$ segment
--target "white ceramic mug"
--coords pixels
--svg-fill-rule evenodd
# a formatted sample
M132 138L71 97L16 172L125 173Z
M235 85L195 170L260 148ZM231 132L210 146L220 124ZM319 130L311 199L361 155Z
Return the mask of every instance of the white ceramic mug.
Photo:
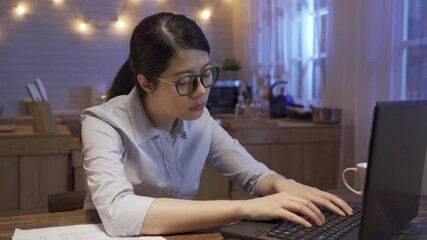
M346 187L353 192L361 196L363 195L364 188L365 184L366 175L367 167L367 162L361 162L363 163L359 163L354 167L348 168L343 171L342 176L343 182ZM359 182L360 190L357 190L351 186L348 182L346 178L346 172L350 172L348 171L352 171L356 173L357 173L358 178Z

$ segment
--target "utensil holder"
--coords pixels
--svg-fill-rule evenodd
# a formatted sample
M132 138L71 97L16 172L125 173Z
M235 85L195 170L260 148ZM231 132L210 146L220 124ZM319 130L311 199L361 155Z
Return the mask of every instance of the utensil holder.
M51 108L48 102L33 102L29 105L32 113L33 119L33 126L34 132L50 133L54 133L57 132L57 128L54 116L53 115Z

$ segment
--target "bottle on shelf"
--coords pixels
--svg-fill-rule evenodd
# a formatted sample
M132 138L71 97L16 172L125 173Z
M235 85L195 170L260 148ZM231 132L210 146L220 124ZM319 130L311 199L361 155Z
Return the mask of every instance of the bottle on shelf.
M263 117L264 115L261 103L260 104L259 98L257 94L255 94L252 98L251 102L249 106L250 110L250 117L259 118Z
M245 118L245 110L246 106L244 101L245 101L244 97L243 92L241 89L238 96L237 102L235 106L235 112L234 110L235 115L235 119L237 120L241 120Z

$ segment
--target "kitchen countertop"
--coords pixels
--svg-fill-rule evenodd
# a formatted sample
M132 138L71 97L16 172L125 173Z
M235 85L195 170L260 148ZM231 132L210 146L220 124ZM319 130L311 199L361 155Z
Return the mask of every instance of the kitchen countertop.
M234 129L243 128L284 128L289 127L296 128L300 127L303 128L312 127L335 128L341 126L338 124L315 123L310 120L305 120L286 118L251 118L240 120L234 119L234 115L230 114L219 114L217 115L213 115L214 118L219 120L221 124L224 128L230 128Z

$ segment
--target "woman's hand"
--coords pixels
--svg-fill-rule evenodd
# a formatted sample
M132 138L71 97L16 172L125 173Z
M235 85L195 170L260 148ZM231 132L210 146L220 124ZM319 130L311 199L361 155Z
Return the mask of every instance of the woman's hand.
M258 209L250 203L247 204L261 212L249 214L249 218L254 219L268 219L280 217L305 226L310 226L309 222L303 218L308 217L315 223L319 225L324 224L324 216L316 206L323 206L340 215L343 216L352 214L352 209L344 200L332 194L320 190L316 188L304 185L290 179L286 179L279 175L270 175L262 179L258 187L258 192L262 195L267 195L269 196L250 200L259 204Z
M284 179L276 182L275 184L275 188L278 192L282 192L292 194L308 200L319 206L323 206L336 213L342 216L348 215L352 215L352 210L350 206L346 202L340 198L334 195L324 191L322 191L316 188L301 184L293 180L288 179Z
M303 217L305 216L309 218L318 225L322 225L325 221L325 218L318 208L310 201L295 195L283 192L248 200L244 200L241 205L241 211L244 219L257 220L279 219L278 218L289 220L298 224L300 224L306 227L311 227L311 224Z

